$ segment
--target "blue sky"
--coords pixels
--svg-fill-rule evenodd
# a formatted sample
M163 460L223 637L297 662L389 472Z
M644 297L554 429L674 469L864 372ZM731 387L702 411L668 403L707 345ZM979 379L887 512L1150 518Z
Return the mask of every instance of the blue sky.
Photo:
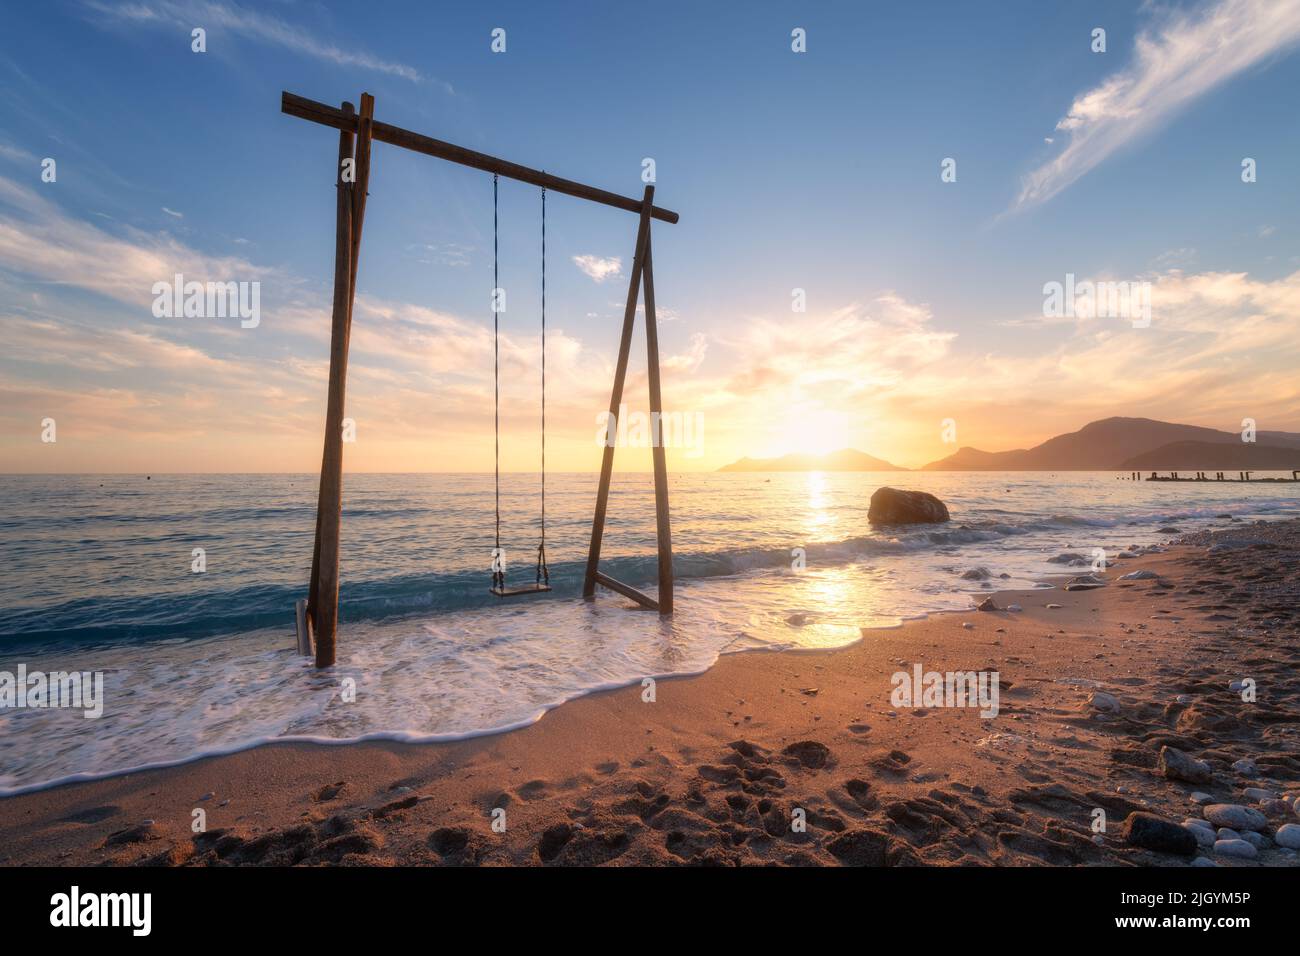
M673 456L675 468L714 467L741 455L852 446L910 465L943 456L939 420L956 419L961 443L992 449L1026 445L1109 414L1147 415L1234 429L1249 414L1264 428L1300 428L1293 357L1300 245L1296 229L1300 12L1293 0L1144 5L1125 3L512 4L374 3L360 19L353 4L147 0L124 4L74 1L12 8L0 50L1 315L19 347L0 363L0 441L11 470L310 470L320 451L332 260L335 133L279 114L281 89L332 103L374 93L378 119L626 194L639 195L642 157L656 159L658 202L682 213L680 225L656 225L655 258L667 405L706 416L703 453ZM490 364L484 365L491 268L491 176L376 143L361 265L349 406L362 434L348 464L370 470L490 468ZM548 299L556 456L572 469L592 467L592 418L605 405L636 221L632 214L553 195L548 202ZM502 181L502 280L510 295L512 466L533 461L539 196L534 188ZM167 279L182 266L218 279L260 279L263 317L258 329L151 316L148 278ZM1044 322L1042 285L1065 275L1153 281L1157 314L1150 330L1115 321ZM618 259L621 273L596 282L574 258ZM61 422L57 448L36 441L46 414ZM57 158L57 183L40 182L41 158ZM207 53L191 52L191 27L207 29ZM792 288L807 290L808 313L790 312ZM792 28L807 29L807 53L791 52ZM489 51L492 28L507 30L506 53ZM939 181L944 157L957 159L957 182ZM1257 160L1258 182L1241 182L1242 158ZM1090 51L1093 27L1107 30L1107 52ZM633 375L628 399L643 403L644 380Z

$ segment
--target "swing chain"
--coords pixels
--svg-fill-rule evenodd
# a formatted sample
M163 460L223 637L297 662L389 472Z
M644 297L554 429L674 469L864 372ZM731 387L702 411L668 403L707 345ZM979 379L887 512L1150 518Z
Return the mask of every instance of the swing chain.
M493 302L494 350L494 479L495 501L495 547L493 557L492 583L494 588L505 588L504 557L501 550L500 527L499 408L499 293L498 214L498 174L493 174L493 227L494 281L492 298Z

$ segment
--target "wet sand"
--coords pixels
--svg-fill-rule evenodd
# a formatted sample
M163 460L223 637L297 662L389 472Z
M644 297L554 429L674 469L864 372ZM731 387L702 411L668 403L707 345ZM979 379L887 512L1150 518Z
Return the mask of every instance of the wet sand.
M703 676L659 681L650 702L642 686L600 693L563 705L529 728L450 744L272 745L177 766L0 799L0 863L146 865L328 864L531 865L1191 865L1296 865L1300 854L1284 847L1300 818L1300 521L1266 525L1243 524L1115 564L1096 590L997 591L994 604L1024 609L941 614L894 629L868 631L860 644L834 651L754 652L727 656ZM999 672L999 713L990 719L969 707L906 708L891 703L892 674L922 670ZM1183 821L1207 817L1239 823L1232 835ZM193 832L194 811L204 811L206 831ZM1157 577L1120 580L1138 569Z

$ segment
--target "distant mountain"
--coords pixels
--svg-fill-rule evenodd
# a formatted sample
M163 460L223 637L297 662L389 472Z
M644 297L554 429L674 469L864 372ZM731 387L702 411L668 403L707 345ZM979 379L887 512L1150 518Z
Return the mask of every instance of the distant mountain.
M824 455L790 454L778 458L762 459L743 458L718 470L725 472L790 472L813 471L899 471L908 470L853 449L844 449Z
M1199 470L1222 471L1254 470L1260 471L1300 469L1300 446L1282 447L1252 443L1216 443L1190 441L1172 443L1134 457L1123 463L1122 469L1135 471L1164 470L1194 471Z
M1055 437L1029 449L994 452L965 447L948 457L925 465L924 470L968 471L1067 470L1137 470L1142 467L1159 468L1223 469L1239 467L1201 462L1178 465L1129 465L1131 461L1145 454L1173 445L1193 444L1205 447L1220 445L1249 447L1237 432L1228 432L1197 426L1164 422L1141 418L1114 417L1091 423L1077 431ZM1300 447L1300 434L1281 432L1261 432L1256 436L1271 447ZM1265 469L1271 466L1252 464L1248 467Z

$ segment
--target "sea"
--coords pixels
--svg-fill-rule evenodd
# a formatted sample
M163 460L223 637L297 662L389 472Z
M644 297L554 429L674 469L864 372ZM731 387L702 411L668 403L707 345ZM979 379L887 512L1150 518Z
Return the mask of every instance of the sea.
M1094 557L1165 544L1182 533L1300 515L1300 484L1135 482L1113 473L675 473L670 475L676 613L664 618L608 591L587 602L580 595L597 481L595 474L547 475L545 541L552 592L503 600L489 594L495 523L492 474L347 474L343 516L338 664L320 672L295 650L293 603L305 595L311 562L317 480L309 474L0 475L0 674L73 671L103 675L102 715L88 718L80 709L0 706L0 795L239 750L275 739L449 741L521 727L571 698L652 678L700 673L728 653L840 647L926 614L970 610L991 589L1039 587L1069 568L1049 560L1066 553ZM602 570L653 595L657 583L652 475L622 472L613 478ZM501 491L501 539L510 584L533 583L541 526L539 475L505 474ZM867 519L871 494L885 484L931 492L947 503L953 520L943 525L876 528Z

